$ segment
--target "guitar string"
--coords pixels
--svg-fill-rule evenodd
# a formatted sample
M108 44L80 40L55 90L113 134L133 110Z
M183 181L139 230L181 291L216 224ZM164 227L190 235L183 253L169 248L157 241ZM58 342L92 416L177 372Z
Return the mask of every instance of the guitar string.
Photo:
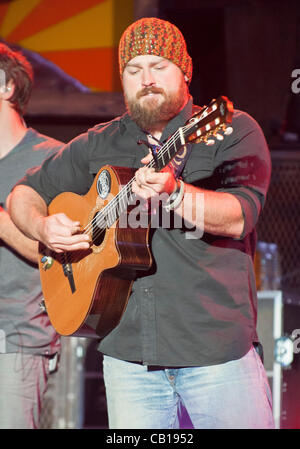
M113 218L112 222L108 227L105 216L109 216L112 211L116 211L116 207L119 203L119 198L125 191L125 198L129 199L128 194L132 195L131 186L134 181L133 177L104 208L99 211L101 215L99 221L99 216L97 215L83 228L83 232L88 233L92 230L96 222L98 229L93 236L94 241L102 235L109 228L117 221L117 217ZM177 130L163 146L157 157L162 158L167 152L170 156L169 150L171 146L174 146L175 141L180 135L180 129L186 132L196 124L193 122L182 127ZM147 165L147 167L151 168L155 167L155 161L151 160ZM84 253L86 250L79 250L76 254L77 258L80 253ZM201 116L206 113L205 118L209 113L207 108L206 110L202 112ZM69 257L72 259L72 252Z

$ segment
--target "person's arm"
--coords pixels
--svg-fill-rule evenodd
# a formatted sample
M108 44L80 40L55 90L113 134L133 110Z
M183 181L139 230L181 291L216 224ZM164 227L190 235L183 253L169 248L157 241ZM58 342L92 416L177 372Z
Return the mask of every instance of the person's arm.
M232 194L225 192L217 192L202 189L186 183L181 187L184 189L182 202L173 210L187 223L189 227L194 226L202 231L217 235L235 238L239 238L243 232L244 224L244 220L241 205L237 198ZM158 195L165 192L170 195L176 189L177 184L171 171L167 171L158 173L151 169L144 167L137 171L135 176L136 180L133 184L133 192L144 199L154 198ZM152 156L148 156L141 161L147 164Z
M0 238L6 245L10 247L18 253L23 257L32 262L37 263L38 259L38 242L30 239L25 236L15 225L12 221L7 211L0 206Z
M241 239L254 230L265 201L270 180L271 166L270 154L262 130L254 119L247 114L240 111L235 111L232 122L233 132L230 136L226 136L222 142L217 143L213 164L214 168L213 182L207 184L215 186L212 191L205 188L205 179L203 188L198 186L202 179L197 177L197 167L195 167L196 177L189 177L191 183L185 183L183 201L174 210L175 214L174 219L178 215L182 215L185 221L192 223L203 231L211 234ZM147 167L143 167L136 172L136 181L133 185L133 189L136 194L147 199L165 192L171 194L177 186L171 172L157 173ZM141 161L146 165L149 161L149 155ZM197 188L193 183L198 183Z
M89 236L85 234L80 234L80 223L70 220L65 214L61 213L48 216L47 205L43 198L31 187L24 185L17 185L10 194L9 209L10 214L15 224L28 238L42 242L48 247L56 252L70 251L89 248Z
M244 228L244 219L240 202L234 195L226 192L218 192L202 189L186 183L184 185L184 196L182 202L178 207L174 209L174 212L182 217L186 222L205 232L215 235L236 238L240 238Z
M40 241L55 252L72 251L89 247L89 237L85 234L81 234L79 223L71 220L63 213L48 216L48 204L59 194L66 191L75 191L79 194L85 194L92 183L93 178L88 169L88 134L84 133L74 139L66 145L57 153L46 159L40 167L36 167L27 171L25 176L16 184L10 195L11 199L9 209L11 217L17 227L29 238Z

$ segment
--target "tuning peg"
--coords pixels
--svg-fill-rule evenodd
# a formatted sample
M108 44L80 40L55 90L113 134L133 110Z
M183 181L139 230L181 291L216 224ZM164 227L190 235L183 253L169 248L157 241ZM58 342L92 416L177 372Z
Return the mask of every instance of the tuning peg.
M224 136L218 133L217 133L215 137L218 138L216 139L220 141L224 140Z
M225 132L224 130L225 135L229 135L233 132L233 128L229 126L225 129Z

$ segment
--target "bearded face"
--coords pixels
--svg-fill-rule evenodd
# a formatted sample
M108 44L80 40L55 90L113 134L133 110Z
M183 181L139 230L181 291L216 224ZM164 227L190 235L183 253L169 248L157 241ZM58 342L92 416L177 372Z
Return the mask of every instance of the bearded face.
M142 130L150 130L154 128L157 123L167 122L177 115L182 107L182 103L184 90L184 86L176 93L174 92L168 93L161 89L153 87L145 88L140 91L135 98L129 98L125 96L126 105L129 113L133 121L135 121ZM157 98L159 94L161 98Z
M127 65L124 71L123 78L124 96L128 111L131 117L138 125L142 130L149 131L155 129L158 125L165 124L177 114L187 102L188 94L188 89L183 75L180 69L171 62L163 58L151 55L142 55L135 58Z

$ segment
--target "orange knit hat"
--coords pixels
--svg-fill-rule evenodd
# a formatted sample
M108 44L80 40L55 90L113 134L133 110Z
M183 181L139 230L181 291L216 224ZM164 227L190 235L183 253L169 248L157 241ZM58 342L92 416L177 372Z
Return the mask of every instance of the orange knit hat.
M124 32L120 40L119 47L119 65L121 78L126 65L130 60L139 55L149 54L163 57L171 61L178 66L187 77L190 83L192 76L192 60L187 51L186 43L182 34L176 26L167 21L156 18L142 18L129 26Z

